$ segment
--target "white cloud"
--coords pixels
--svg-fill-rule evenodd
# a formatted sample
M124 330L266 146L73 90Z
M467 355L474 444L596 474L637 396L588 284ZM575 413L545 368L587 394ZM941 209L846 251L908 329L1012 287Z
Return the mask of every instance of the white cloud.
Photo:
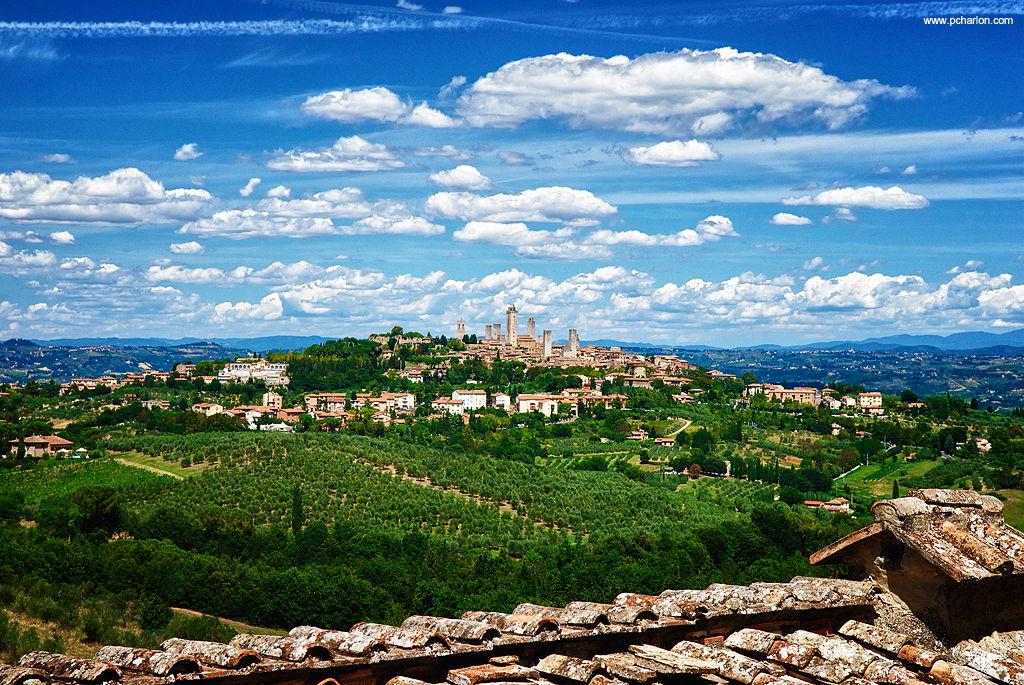
M623 155L626 160L639 165L685 167L699 166L701 161L717 161L721 156L707 143L692 139L684 142L680 140L666 141L647 147L637 147L631 148Z
M434 224L421 217L409 216L386 216L374 215L357 221L347 227L343 227L339 230L345 234L358 234L362 235L379 234L393 234L429 236L443 234L446 229L440 225Z
M784 212L774 214L768 222L774 225L808 225L813 223L812 219L806 217Z
M532 159L526 155L513 151L499 151L498 154L499 159L504 163L511 166L520 166L532 164Z
M451 145L445 145L440 147L421 147L413 148L411 151L414 156L429 157L441 157L448 158L456 162L467 161L471 159L472 155Z
M137 168L123 168L98 177L81 176L72 182L52 179L48 174L17 172L0 175L0 216L16 222L133 224L146 223L165 223L190 219L202 212L213 202L213 196L205 190L180 188L169 190Z
M71 155L64 153L54 153L41 156L40 161L49 163L70 164L74 164L78 162Z
M368 216L372 210L370 204L366 202L360 189L351 186L339 189L332 189L313 194L303 199L283 200L288 195L270 195L256 204L256 209L273 215L298 218L309 217L342 218L356 218Z
M289 187L282 185L278 185L266 191L265 196L269 198L288 198L291 194L291 190Z
M462 228L457 230L452 234L455 240L465 242L483 242L511 246L538 245L569 238L573 235L575 229L565 228L554 231L529 229L525 223L503 223L487 221L470 221Z
M257 186L262 182L260 178L256 177L251 177L248 181L244 187L239 190L239 195L245 197L249 197L254 191Z
M803 267L804 271L827 271L830 267L825 262L824 258L817 256L804 262Z
M174 159L178 161L187 161L199 158L205 154L205 153L198 151L198 143L185 143L174 152Z
M454 93L457 90L467 83L467 77L460 75L456 75L450 79L450 81L441 88L438 94L440 98L445 99L451 97Z
M507 223L527 221L546 222L568 222L578 218L590 219L609 216L616 212L616 208L588 191L556 186L525 190L519 193L482 196L464 192L441 192L431 195L426 202L426 208L430 212L449 218Z
M349 123L364 121L396 122L433 128L452 128L460 126L460 122L423 102L414 107L389 89L380 86L358 90L347 89L339 91L331 91L308 97L302 105L302 110L306 115Z
M897 186L892 186L888 189L872 186L865 186L860 188L846 187L823 191L813 196L806 195L799 197L781 199L783 205L830 205L848 207L864 207L887 210L912 209L921 209L929 206L928 200L923 196L910 193Z
M462 126L462 122L451 117L438 110L431 107L425 102L418 104L400 122L404 124L422 126L432 128L454 128Z
M946 271L947 274L958 274L968 272L975 272L984 267L984 262L976 259L972 259L965 262L964 264L955 266Z
M331 91L308 97L302 105L302 111L307 115L349 123L367 120L386 122L395 122L407 113L408 105L401 100L398 95L386 88L380 87L358 90L347 89L339 91Z
M419 11L423 9L424 6L410 2L407 0L397 0L396 7L412 11Z
M849 222L853 222L857 221L857 217L848 207L837 207L832 214L824 219L827 224L835 221Z
M888 166L884 166L876 168L871 171L876 174L888 174L892 173L892 169Z
M331 147L310 151L301 150L277 151L267 164L268 169L299 172L368 171L390 170L404 167L405 163L400 160L383 144L372 143L358 136L340 137Z
M460 14L463 12L463 8L460 6L445 6L443 9L443 14Z
M909 97L914 89L889 87L872 80L844 81L808 64L790 62L770 54L740 52L730 47L709 51L687 50L646 54L633 59L620 55L606 59L585 55L556 54L513 61L478 80L459 98L457 110L471 125L509 127L532 119L562 119L575 128L588 126L660 134L717 134L732 128L761 128L784 123L795 124L810 121L835 130L862 116L874 97Z
M909 175L914 175L918 173L918 170L917 166L912 164L906 167L900 174L905 176Z
M170 244L170 252L177 254L198 254L204 252L205 249L203 245L195 241L189 241L191 242L175 243Z
M204 217L183 225L178 232L184 234L191 234L203 237L223 237L231 239L243 239L259 237L275 237L300 238L323 235L337 234L338 230L328 218L308 218L276 217L265 212L249 209L220 211L209 217Z
M67 245L75 243L75 235L68 231L58 231L50 234L49 238L54 243L62 245Z
M253 209L225 210L186 224L177 232L207 237L222 237L237 240L255 238L302 238L329 235L360 235L379 234L436 235L444 232L444 227L430 222L423 218L409 215L403 206L398 204L378 203L384 213L364 217L348 226L336 226L328 216L346 216L341 205L331 205L329 200L310 199L285 202L274 205L275 213ZM320 207L307 213L302 211L303 206ZM271 201L263 200L260 205ZM323 216L315 216L319 211Z
M277 293L271 293L263 298L257 303L253 303L242 301L234 303L228 302L221 302L214 307L213 322L230 322L246 320L273 320L281 318L283 311L281 296Z
M612 257L612 252L607 247L600 245L581 244L571 241L538 245L526 245L518 247L515 252L516 256L520 257L540 259L574 260L595 260L608 259Z
M739 236L729 218L717 214L705 218L692 229L684 229L674 234L651 234L636 230L619 231L605 230L595 231L585 238L583 242L602 245L661 246L683 247L718 241L722 238Z
M469 165L460 165L452 169L433 173L428 176L428 180L439 187L446 188L476 191L489 190L492 186L492 180L481 173L476 167Z

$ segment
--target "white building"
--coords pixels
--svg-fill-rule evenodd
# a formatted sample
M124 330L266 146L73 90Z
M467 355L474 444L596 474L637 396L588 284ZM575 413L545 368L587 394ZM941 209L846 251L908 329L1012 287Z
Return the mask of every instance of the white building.
M265 359L251 358L238 358L236 362L227 364L218 374L218 379L222 382L232 382L243 383L252 380L262 380L268 387L287 386L290 380L287 376L287 363L269 363Z
M463 400L457 399L442 397L434 400L431 404L431 408L433 411L455 415L460 415L464 414Z
M527 413L537 411L547 417L557 414L559 401L558 398L549 395L531 394L521 394L516 399L518 413Z
M452 398L463 402L463 412L484 409L487 403L487 393L483 390L456 390L452 392Z
M491 406L497 409L503 410L507 412L511 410L512 405L512 401L510 396L504 393L494 393L491 397Z

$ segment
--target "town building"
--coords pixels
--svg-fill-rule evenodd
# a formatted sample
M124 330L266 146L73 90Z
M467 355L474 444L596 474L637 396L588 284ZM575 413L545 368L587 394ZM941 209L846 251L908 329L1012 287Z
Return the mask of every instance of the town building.
M59 436L51 435L34 435L24 438L25 456L37 458L56 456L71 457L74 443ZM10 441L12 455L17 455L20 441L16 439Z
M241 383L252 381L261 381L268 387L288 386L290 380L287 375L287 363L268 363L265 359L252 357L237 358L235 362L226 364L224 368L220 370L217 377L219 381Z
M454 390L451 395L453 399L462 400L463 404L463 411L472 411L484 409L487 405L487 393L483 390Z

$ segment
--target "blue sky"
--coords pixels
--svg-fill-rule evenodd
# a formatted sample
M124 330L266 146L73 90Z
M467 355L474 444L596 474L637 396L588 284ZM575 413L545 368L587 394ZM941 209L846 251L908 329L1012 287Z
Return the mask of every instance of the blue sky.
M276 334L361 335L397 324L424 331L450 332L460 317L478 332L513 302L543 328L579 328L583 337L729 345L864 337L895 332L1005 331L1024 326L1024 38L1024 1L883 3L530 1L517 3L404 0L397 5L279 0L211 2L5 3L0 12L0 337L48 338L85 335L242 336ZM925 17L957 18L958 25L925 24Z

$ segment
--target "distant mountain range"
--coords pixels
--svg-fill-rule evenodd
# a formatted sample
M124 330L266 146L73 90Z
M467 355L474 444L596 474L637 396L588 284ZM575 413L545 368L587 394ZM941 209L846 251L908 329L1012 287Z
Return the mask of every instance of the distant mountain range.
M44 340L35 339L31 342L46 346L77 347L115 346L124 347L176 347L192 345L204 342L211 342L223 347L258 352L304 349L312 345L333 339L321 336L285 336L281 335L250 338L203 338L187 337L175 339L159 338L105 338L91 337Z
M956 351L975 350L1004 347L1020 348L1024 346L1024 328L999 334L984 332L966 332L947 335L917 335L903 334L890 336L869 338L857 341L841 341L819 342L790 346L759 345L751 346L745 349L770 349L774 348L796 350L839 350L854 349L862 351L895 351L899 348L928 348L946 351Z
M821 351L846 350L887 352L960 353L1004 355L1024 355L1024 328L1003 333L965 332L948 335L916 335L904 334L855 340L842 340L807 343L789 346L769 344L741 346L731 349L782 350L794 351L805 350ZM41 345L69 347L117 346L122 347L175 347L211 342L224 347L262 353L277 350L298 350L333 339L322 336L290 336L280 335L249 338L240 337L220 338L205 338L187 337L175 339L159 338L69 338L31 341ZM693 344L659 345L646 342L628 342L608 339L581 340L581 345L591 344L606 347L616 346L639 351L670 349L712 350L729 348ZM566 340L557 340L555 344L565 344Z

